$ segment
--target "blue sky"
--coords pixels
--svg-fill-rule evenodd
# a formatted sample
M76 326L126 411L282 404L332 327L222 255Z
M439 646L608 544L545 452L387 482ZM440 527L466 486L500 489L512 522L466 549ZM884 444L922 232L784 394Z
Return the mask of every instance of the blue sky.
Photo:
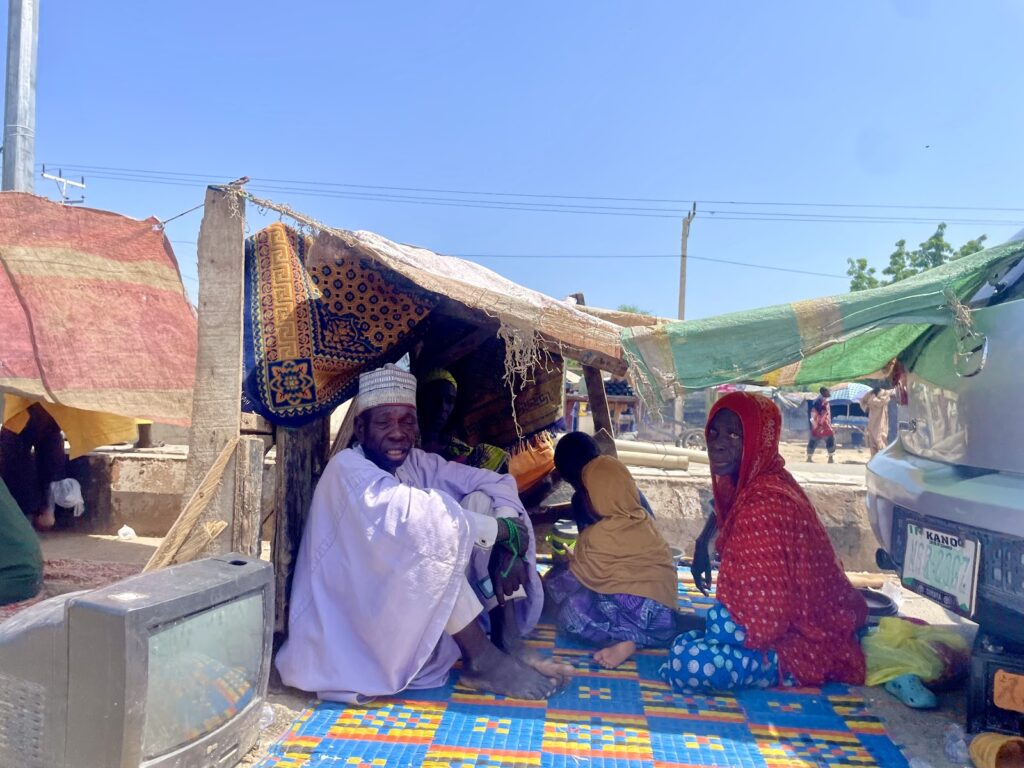
M688 318L845 291L847 280L726 264L709 258L843 276L847 257L867 257L882 267L895 240L923 241L941 218L1009 222L949 225L954 245L984 232L999 243L1024 226L1022 127L1024 123L1024 7L1015 2L720 3L670 2L292 2L217 2L129 3L112 0L42 0L38 86L37 160L78 177L83 166L194 174L172 184L130 181L124 172L86 171L87 204L135 216L167 218L203 201L203 184L249 175L256 186L268 179L492 193L630 198L612 201L454 194L321 186L308 196L285 190L266 194L342 228L369 230L449 254L618 256L598 259L478 258L480 262L519 282L558 297L581 290L594 305L635 304L660 315L676 315L680 211L699 201L690 239ZM198 211L167 225L189 289L194 293ZM468 207L502 199L515 208L527 203L630 208L633 215L582 214ZM959 210L779 206L792 202L902 206L956 206ZM925 218L929 221L821 222L820 216ZM322 196L324 191L419 198L405 202ZM424 205L423 196L464 201L457 205ZM54 185L37 179L37 191L53 196ZM738 210L757 220L732 221ZM814 220L780 222L780 215Z

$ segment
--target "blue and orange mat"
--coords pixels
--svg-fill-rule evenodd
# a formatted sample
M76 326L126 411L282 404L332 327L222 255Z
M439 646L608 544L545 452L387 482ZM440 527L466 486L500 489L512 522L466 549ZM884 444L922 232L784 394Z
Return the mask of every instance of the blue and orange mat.
M742 692L736 697L675 694L657 675L665 651L640 652L619 669L606 670L592 663L591 651L558 636L551 625L539 626L529 643L541 653L572 664L577 673L567 688L545 702L511 700L459 687L456 674L446 688L408 693L359 707L321 701L302 713L256 768L308 768L328 766L351 768L393 768L411 766L470 768L688 768L718 766L786 768L810 766L902 768L908 764L877 718L869 715L863 698L843 686ZM683 610L704 613L712 601L696 591L689 580L680 580L680 603Z

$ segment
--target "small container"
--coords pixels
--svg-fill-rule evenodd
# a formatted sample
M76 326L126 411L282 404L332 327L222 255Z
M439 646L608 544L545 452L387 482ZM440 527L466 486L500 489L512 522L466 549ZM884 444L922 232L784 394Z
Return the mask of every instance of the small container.
M884 617L889 617L898 615L898 608L893 599L881 591L868 588L858 588L858 592L864 597L869 609L869 623L873 624L877 624L880 619Z
M551 532L547 536L547 540L554 554L559 555L563 555L574 550L578 537L578 527L574 521L566 519L560 519L553 524Z

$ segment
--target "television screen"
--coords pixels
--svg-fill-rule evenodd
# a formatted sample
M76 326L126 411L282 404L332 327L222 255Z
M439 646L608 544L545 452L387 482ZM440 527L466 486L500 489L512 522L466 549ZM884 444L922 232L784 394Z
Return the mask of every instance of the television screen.
M249 704L256 694L263 658L263 628L264 616L263 593L257 592L154 629L148 639L148 679L143 754L148 759L167 753L216 729L233 718Z

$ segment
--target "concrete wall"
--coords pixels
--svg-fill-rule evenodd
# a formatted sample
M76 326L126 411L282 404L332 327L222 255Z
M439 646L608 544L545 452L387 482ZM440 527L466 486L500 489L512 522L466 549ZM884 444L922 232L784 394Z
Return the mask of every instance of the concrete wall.
M815 506L837 553L848 571L876 571L875 554L878 544L870 528L865 502L865 488L863 480L846 477L829 476L823 473L805 473L796 477ZM657 525L671 545L691 556L694 542L704 525L704 512L711 497L710 475L685 474L671 474L658 470L632 468L639 488L647 497L657 518Z
M87 510L83 518L73 521L64 516L60 521L79 530L100 533L114 533L123 525L128 524L141 536L163 536L173 523L181 509L187 451L184 447L172 446L148 451L98 451L73 463L73 473L82 484ZM817 473L796 475L814 503L836 549L848 570L875 570L874 555L877 545L867 520L863 479ZM710 477L696 470L690 473L671 473L660 470L633 468L638 485L652 504L659 527L671 545L691 555L694 541L704 524L704 510L711 496ZM263 495L264 519L272 512L276 477L272 457L265 466Z

